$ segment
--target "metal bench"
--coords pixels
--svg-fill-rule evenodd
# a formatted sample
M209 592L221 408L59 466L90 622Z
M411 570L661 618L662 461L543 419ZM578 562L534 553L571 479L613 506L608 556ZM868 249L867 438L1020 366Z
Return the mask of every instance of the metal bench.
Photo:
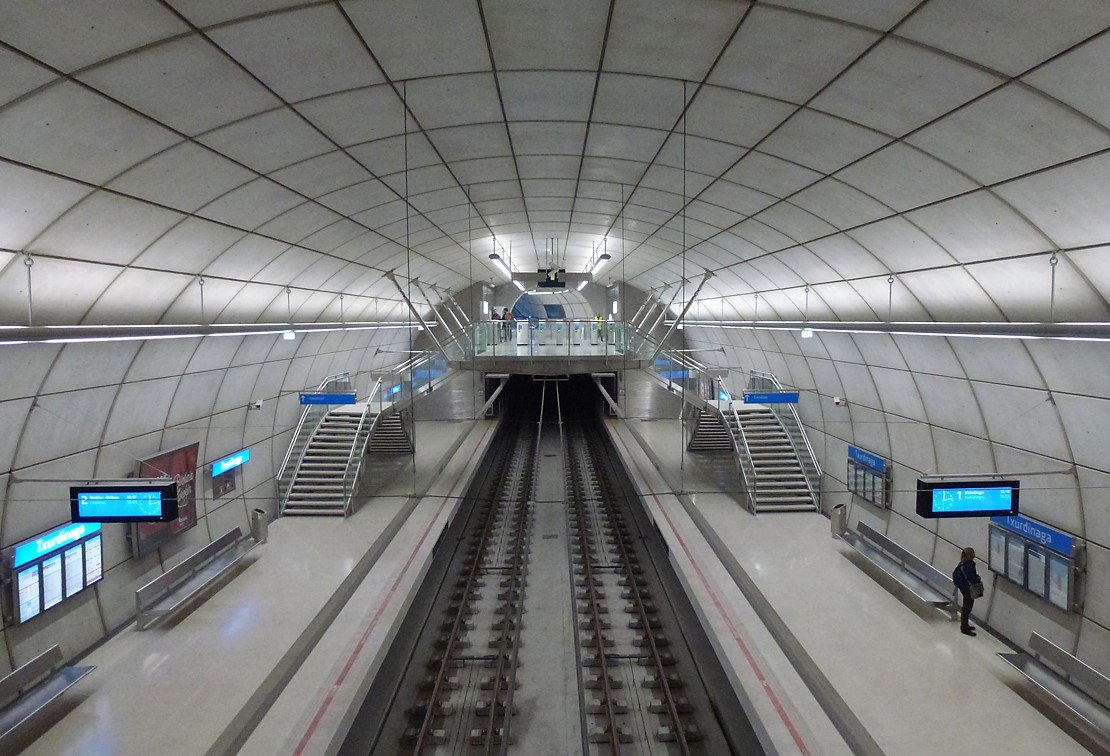
M1035 684L1038 690L1048 695L1077 718L1079 724L1105 743L1110 743L1110 679L1034 631L1030 637L1029 646L1033 654L1019 653L999 653L1000 657L1019 671Z
M955 588L949 576L911 553L903 547L861 521L856 532L847 530L840 536L855 550L900 584L921 601L953 614L956 610L955 597Z
M95 666L63 666L64 660L60 647L55 645L0 680L0 752L15 753L19 747L27 745L35 725L63 693L95 669Z
M202 548L162 575L135 591L137 630L144 630L176 615L191 605L222 577L235 567L258 543L251 538L243 538L241 528L237 527Z

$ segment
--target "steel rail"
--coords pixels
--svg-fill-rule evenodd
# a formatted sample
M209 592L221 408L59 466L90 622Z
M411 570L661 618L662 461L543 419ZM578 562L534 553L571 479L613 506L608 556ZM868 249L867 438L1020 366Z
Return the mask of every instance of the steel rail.
M668 713L674 725L674 732L679 751L684 756L689 756L690 752L685 733L658 648L640 593L638 580L633 570L624 536L621 532L613 508L608 504L611 500L610 481L603 475L600 467L595 467L604 495L603 499L606 503L604 510L610 521L610 525L616 536L615 541L628 579L633 601L638 610L653 661L659 675L659 679ZM602 457L596 446L596 436L587 436L586 441L591 462Z
M581 469L574 459L570 465L572 489L574 496L574 506L577 511L577 525L587 594L587 601L596 642L606 719L609 724L610 745L614 756L618 756L620 752L620 737L609 679L609 669L604 648L603 633L598 606L598 598L594 580L592 559L589 548L592 544L592 537L585 523L586 514L584 500Z

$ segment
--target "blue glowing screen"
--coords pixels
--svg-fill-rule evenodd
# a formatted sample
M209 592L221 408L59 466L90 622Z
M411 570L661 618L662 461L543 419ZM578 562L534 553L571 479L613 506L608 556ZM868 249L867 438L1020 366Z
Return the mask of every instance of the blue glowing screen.
M150 491L120 492L81 492L77 494L78 511L81 518L107 518L128 517L157 519L163 516L162 492L158 490Z
M1013 491L1010 486L1004 487L977 487L936 489L932 491L932 510L937 513L954 512L976 512L1008 510L1012 507Z

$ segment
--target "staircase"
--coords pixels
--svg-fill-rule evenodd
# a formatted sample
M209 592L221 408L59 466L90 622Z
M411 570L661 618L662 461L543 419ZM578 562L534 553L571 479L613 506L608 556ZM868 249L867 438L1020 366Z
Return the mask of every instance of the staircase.
M395 412L382 419L378 424L370 440L368 451L372 453L388 453L407 454L412 453L414 449L400 412Z
M724 416L731 432L738 436L736 424L738 419L747 443L755 476L753 493L756 511L814 511L818 508L809 489L803 470L787 433L771 410L757 405L736 407L736 413L726 412ZM737 437L738 445L742 450L743 442Z
M689 443L687 447L689 451L733 451L734 447L729 429L722 421L721 415L718 411L702 409L695 419L695 426Z
M361 410L352 406L329 411L310 438L295 474L289 494L282 512L283 516L345 516L344 477L360 421Z

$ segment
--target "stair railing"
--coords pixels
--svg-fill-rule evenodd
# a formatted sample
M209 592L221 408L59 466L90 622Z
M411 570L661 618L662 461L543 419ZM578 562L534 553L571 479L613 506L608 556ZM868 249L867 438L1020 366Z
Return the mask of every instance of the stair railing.
M755 486L756 480L756 473L750 449L737 411L733 403L732 396L725 385L723 379L718 377L716 381L721 393L728 398L728 410L735 423L736 433L729 433L738 460L738 464L745 495L749 509L752 513L756 512ZM717 409L725 423L726 427L730 427L725 411L717 403Z
M381 419L382 413L373 411L373 400L382 387L383 379L379 377L366 397L365 404L356 431L343 476L344 512L345 517L351 514L354 496L358 485L362 464L366 454L366 449L374 430Z
M779 420L787 434L792 447L799 462L815 506L820 510L820 494L822 471L794 404L776 404L767 405ZM749 389L756 391L785 391L784 387L773 373L751 369L749 376Z
M328 411L328 405L305 405L295 427L291 441L276 475L278 494L279 512L284 510L296 473L300 466L309 441ZM326 376L317 387L316 392L349 391L352 387L350 374L345 372Z

